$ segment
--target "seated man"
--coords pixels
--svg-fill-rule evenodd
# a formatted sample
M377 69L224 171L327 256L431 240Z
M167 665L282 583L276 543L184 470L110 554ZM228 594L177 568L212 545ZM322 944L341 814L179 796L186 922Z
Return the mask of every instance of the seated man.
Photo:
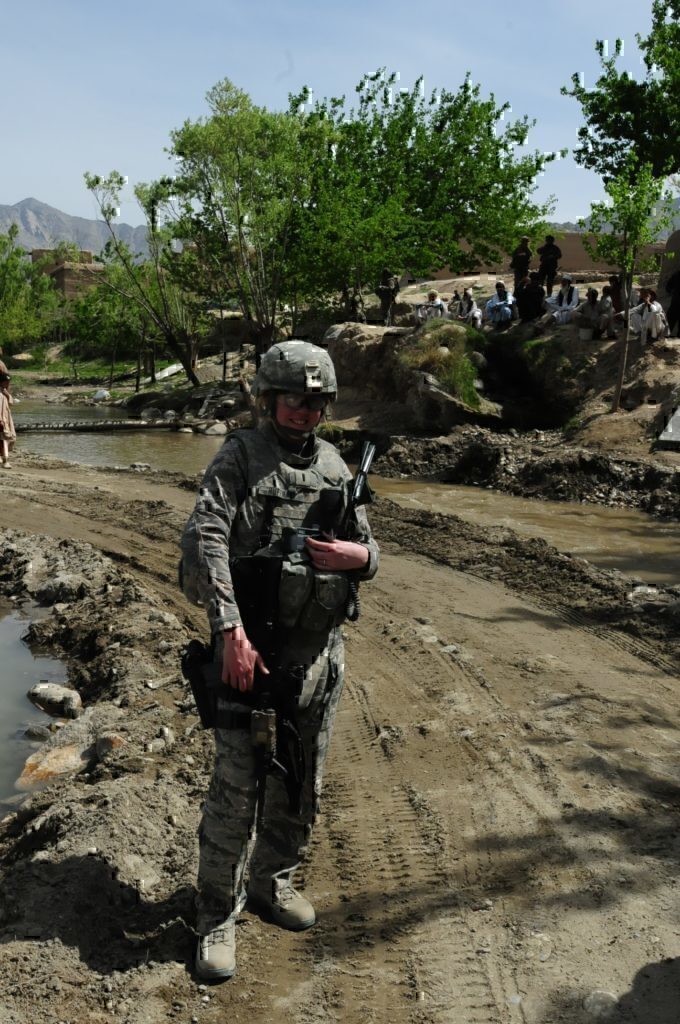
M608 285L602 288L602 294L598 304L600 315L598 327L599 334L597 336L601 337L606 332L607 338L612 339L616 337L615 324L615 310L612 291L612 287Z
M561 278L559 291L554 295L549 295L546 301L550 319L559 324L565 324L570 322L574 312L579 304L579 291L572 283L571 275L564 274Z
M497 327L501 327L510 323L513 313L513 306L515 302L514 296L506 288L504 282L500 281L496 285L496 293L488 301L485 308L485 314L488 321Z
M456 305L452 301L449 305L449 310L456 321L467 323L480 330L482 322L482 313L474 299L470 288L465 288L463 294Z
M599 331L600 315L600 311L598 299L598 290L594 288L588 288L586 298L573 312L572 321L580 328L590 328L594 332Z
M537 319L544 312L545 300L545 291L540 282L540 274L535 270L529 274L527 278L522 281L516 292L516 300L519 318L524 322L529 322Z
M656 340L668 336L668 323L662 306L657 300L656 291L642 287L639 294L642 301L630 310L630 325L632 333L639 335L642 345L646 345L649 340Z
M427 294L427 302L416 306L416 318L419 324L423 323L430 319L437 318L448 318L448 310L446 305L440 297L437 290L432 289Z

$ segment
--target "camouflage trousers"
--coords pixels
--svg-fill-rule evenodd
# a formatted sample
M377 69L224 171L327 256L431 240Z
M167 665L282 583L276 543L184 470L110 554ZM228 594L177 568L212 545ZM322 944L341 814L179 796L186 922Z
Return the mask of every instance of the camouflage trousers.
M256 764L249 729L215 729L216 756L213 773L199 829L198 933L208 931L215 923L241 911L246 903L246 878L261 893L275 892L289 883L305 852L319 805L323 771L334 720L344 683L344 648L339 630L331 634L331 641L308 671L315 684L306 705L299 709L297 723L304 747L305 773L299 814L292 810L284 782L278 774L268 774L261 825L256 830L257 804Z

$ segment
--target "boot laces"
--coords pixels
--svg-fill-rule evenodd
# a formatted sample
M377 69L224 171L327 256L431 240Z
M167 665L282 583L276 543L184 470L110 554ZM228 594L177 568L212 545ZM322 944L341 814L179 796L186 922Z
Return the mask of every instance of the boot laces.
M201 945L206 948L222 943L229 942L232 934L233 928L227 921L216 926L201 937Z
M284 905L290 903L296 899L300 898L300 894L289 884L277 893L277 903Z

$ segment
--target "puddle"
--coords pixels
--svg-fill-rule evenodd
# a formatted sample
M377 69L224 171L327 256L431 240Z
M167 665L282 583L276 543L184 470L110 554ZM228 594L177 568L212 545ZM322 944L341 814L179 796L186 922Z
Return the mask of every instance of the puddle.
M29 606L17 609L10 603L0 599L0 728L0 812L6 811L8 806L19 802L26 796L17 792L15 785L26 759L41 744L26 739L23 734L28 724L49 725L51 718L33 706L26 696L29 689L41 680L63 682L66 675L64 666L55 659L33 655L28 647L21 639L25 634L30 623L40 615L40 610Z

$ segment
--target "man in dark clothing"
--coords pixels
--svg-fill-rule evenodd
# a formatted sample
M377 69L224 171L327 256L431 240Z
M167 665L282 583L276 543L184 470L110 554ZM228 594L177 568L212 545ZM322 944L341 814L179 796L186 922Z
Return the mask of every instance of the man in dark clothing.
M545 244L537 249L540 258L539 267L539 281L541 285L545 284L548 296L551 296L559 262L562 256L561 250L555 243L554 236L548 235L545 240Z
M513 252L510 267L514 272L514 288L516 293L520 283L529 273L529 267L533 254L529 246L529 236L523 235L518 246Z
M376 293L380 299L381 309L381 316L385 325L389 326L391 322L392 307L400 290L399 279L386 268L382 270L380 281L376 288Z
M533 321L542 315L544 309L545 291L540 282L540 274L535 270L521 282L515 293L519 318L523 322Z
M667 319L669 327L669 333L671 337L676 337L680 336L680 270L676 270L669 278L666 284L666 293L671 296L671 302L667 312Z

